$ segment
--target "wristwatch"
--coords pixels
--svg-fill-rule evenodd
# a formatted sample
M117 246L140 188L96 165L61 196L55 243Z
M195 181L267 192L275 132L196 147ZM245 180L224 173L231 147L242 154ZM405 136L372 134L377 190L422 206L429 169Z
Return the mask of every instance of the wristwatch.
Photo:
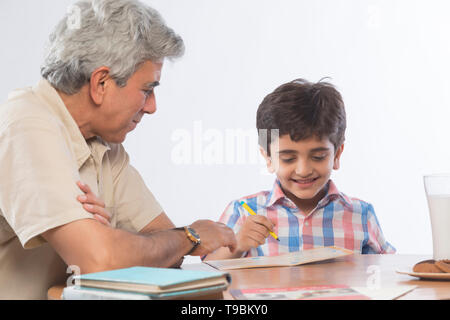
M188 239L192 242L194 246L193 247L186 255L188 255L192 252L197 248L197 246L201 244L201 240L200 237L194 229L188 226L183 226L185 227L175 228L175 230L183 230L185 233Z

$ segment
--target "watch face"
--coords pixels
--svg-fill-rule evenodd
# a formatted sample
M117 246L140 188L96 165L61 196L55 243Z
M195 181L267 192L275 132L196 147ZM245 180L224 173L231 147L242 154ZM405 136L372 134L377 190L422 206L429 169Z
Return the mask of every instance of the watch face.
M192 235L193 236L198 240L200 240L200 236L195 232L196 231L191 228L188 228L189 231Z

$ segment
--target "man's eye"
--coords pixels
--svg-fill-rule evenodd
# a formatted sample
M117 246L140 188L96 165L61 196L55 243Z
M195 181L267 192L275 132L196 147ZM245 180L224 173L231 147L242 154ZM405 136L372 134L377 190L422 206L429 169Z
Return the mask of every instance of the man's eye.
M148 89L150 90L143 90L144 93L146 97L150 96L153 92L153 89Z

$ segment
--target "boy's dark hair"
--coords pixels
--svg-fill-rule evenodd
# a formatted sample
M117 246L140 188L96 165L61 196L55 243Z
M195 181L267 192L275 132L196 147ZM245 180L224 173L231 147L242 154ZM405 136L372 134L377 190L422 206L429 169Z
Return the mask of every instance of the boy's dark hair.
M335 88L332 84L320 81L315 84L303 79L298 79L282 85L273 92L266 96L260 105L257 112L257 126L259 139L259 143L270 157L270 144L276 137L271 136L271 129L279 129L278 137L288 134L293 141L299 141L315 136L321 139L328 138L333 144L336 150L345 141L346 119L345 108L341 94Z

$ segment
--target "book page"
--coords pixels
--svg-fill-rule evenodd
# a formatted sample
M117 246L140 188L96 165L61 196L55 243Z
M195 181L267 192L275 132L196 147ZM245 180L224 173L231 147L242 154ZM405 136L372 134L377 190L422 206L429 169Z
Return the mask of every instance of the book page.
M353 254L353 251L336 247L320 247L322 248L317 248L284 254L276 256L263 256L244 258L236 259L216 260L206 261L204 262L220 270L226 270L248 268L268 267L285 266L294 266L303 264L331 259Z

